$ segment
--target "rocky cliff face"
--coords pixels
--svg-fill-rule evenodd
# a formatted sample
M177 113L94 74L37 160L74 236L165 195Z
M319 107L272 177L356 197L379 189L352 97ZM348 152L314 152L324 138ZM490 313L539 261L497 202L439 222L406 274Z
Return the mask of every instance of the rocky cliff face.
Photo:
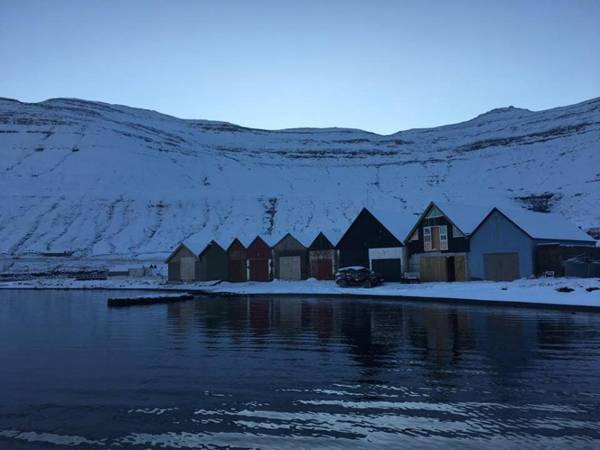
M55 99L33 104L0 99L0 252L10 255L71 250L82 256L120 255L131 257L165 254L178 240L216 238L226 242L236 235L244 239L260 233L275 238L288 230L307 240L319 231L340 232L363 205L396 216L399 233L431 199L477 204L524 207L561 213L585 229L600 228L600 98L570 106L535 112L511 107L493 110L466 122L430 129L415 129L384 136L353 129L294 129L275 131L245 128L228 123L180 119L145 110L74 99Z

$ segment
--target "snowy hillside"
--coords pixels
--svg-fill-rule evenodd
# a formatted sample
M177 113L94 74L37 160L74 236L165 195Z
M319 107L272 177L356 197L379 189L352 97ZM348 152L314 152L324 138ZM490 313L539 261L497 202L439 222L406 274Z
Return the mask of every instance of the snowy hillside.
M397 216L389 222L409 225L430 199L503 206L525 205L558 212L585 229L600 228L600 98L575 105L537 112L514 108L496 109L463 123L430 129L415 129L384 136L353 129L296 129L272 131L245 128L227 123L180 119L145 110L80 100L57 99L31 104L0 98L0 254L9 255L70 251L81 257L116 255L139 258L162 257L180 240L218 237L225 245L234 235L247 239L259 233L276 237L290 230L306 241L322 230L338 234L363 205Z

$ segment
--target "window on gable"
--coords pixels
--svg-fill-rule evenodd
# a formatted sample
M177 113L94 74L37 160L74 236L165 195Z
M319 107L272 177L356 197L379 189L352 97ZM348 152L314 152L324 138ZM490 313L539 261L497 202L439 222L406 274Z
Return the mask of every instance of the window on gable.
M424 251L440 251L448 250L448 237L447 226L432 226L424 227L423 229Z
M410 239L412 241L418 241L419 239L419 230L418 227L412 235Z
M432 206L428 213L426 214L426 218L432 218L443 217L444 215L436 206Z
M452 228L452 233L453 237L464 237L464 235L457 227L453 225Z

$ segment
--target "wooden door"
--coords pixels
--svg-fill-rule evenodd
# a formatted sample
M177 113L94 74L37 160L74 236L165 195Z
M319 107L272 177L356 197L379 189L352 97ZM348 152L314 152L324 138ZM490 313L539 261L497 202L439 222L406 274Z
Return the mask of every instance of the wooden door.
M269 259L249 259L249 273L251 281L270 281L269 272Z
M324 258L316 260L316 266L317 268L315 278L322 280L333 279L333 266L331 258Z
M422 256L420 263L420 277L421 281L447 281L447 274L446 257L442 256Z
M440 248L440 231L438 226L434 226L432 227L431 228L431 235L432 249L435 250L439 250Z
M239 282L246 281L246 264L245 260L229 260L229 275L230 281L235 282Z
M458 281L465 281L467 280L466 269L466 257L463 255L459 255L454 257L455 261L455 280Z

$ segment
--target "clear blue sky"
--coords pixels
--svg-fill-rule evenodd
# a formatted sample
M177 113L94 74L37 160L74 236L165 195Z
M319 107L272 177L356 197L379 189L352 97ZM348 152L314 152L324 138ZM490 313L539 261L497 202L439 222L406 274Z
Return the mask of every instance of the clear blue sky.
M600 95L600 0L393 1L311 0L120 1L114 0L0 0L0 96L33 102L55 97L75 97L148 108L181 117L224 120L252 127L277 128L300 126L346 126L387 133L414 127L426 127L461 121L496 107L512 105L536 110L573 103Z

